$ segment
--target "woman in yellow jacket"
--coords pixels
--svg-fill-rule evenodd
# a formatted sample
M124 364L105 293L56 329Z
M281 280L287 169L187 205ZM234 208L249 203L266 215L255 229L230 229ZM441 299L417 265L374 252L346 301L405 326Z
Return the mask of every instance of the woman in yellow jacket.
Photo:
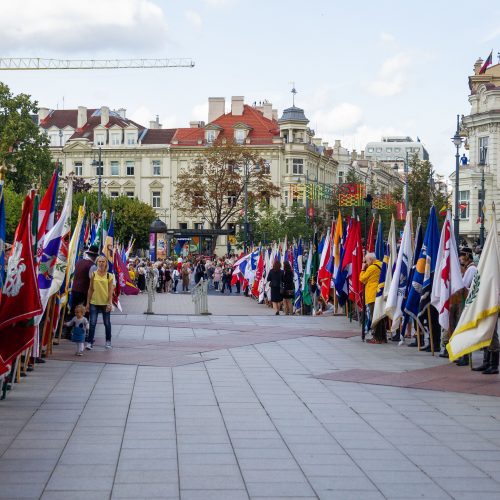
M359 279L365 286L365 303L369 311L370 325L371 327L371 319L373 316L374 307L381 270L382 264L376 257L374 253L367 253L364 258L362 269ZM373 332L373 339L367 340L368 343L374 343L378 344L387 342L386 330L384 321L379 321L376 326Z

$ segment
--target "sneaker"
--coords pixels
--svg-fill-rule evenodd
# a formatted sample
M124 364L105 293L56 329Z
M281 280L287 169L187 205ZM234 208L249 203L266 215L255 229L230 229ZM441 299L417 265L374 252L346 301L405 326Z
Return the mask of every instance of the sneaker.
M86 347L84 347L88 350L92 350L93 346L91 343L86 343Z
M83 354L84 353L80 351L75 354L78 356L82 356Z
M112 346L110 341L106 341L105 348L108 349L112 349Z

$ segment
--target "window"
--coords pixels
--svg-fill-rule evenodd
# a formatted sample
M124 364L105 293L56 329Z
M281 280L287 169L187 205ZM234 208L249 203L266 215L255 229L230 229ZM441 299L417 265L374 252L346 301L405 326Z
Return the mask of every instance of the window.
M135 168L134 161L126 161L126 175L129 176L134 176L135 174Z
M121 143L121 134L119 133L112 133L111 136L111 144L114 145L120 145Z
M292 160L293 170L293 174L303 174L303 159L299 159L295 158Z
M482 191L480 188L478 191L478 219L482 217L482 212L483 202L482 195ZM485 200L486 198L486 188L485 190Z
M83 174L83 166L82 161L75 161L74 164L74 168L75 176L77 176L81 177Z
M398 152L397 153L401 152L401 148L397 147L395 149L394 147L394 152Z
M228 193L228 196L227 201L229 206L233 207L236 205L236 201L237 197L235 193Z
M99 145L104 145L105 143L105 134L99 133L100 134L96 134L96 144Z
M198 230L203 229L203 223L194 223L193 227Z
M382 151L382 148L376 148L376 152L379 153L383 152Z
M93 163L93 164L96 168L96 175L99 176L103 176L104 174L104 169L102 159L100 163L97 159Z
M193 194L193 196L192 205L197 208L201 207L203 204L203 192L201 191L195 191Z
M160 160L153 160L152 163L152 175L155 176L160 176L161 174L161 164Z
M110 161L110 166L111 176L119 176L119 162L117 161Z
M134 191L128 191L124 194L126 194L127 198L133 199L135 196Z
M153 191L152 194L152 207L155 208L160 208L161 206L161 192L159 191Z
M60 144L60 140L58 134L51 134L50 137L50 145L53 146L59 146Z
M344 182L343 179L343 174L345 174L341 171L339 171L338 174L338 183L341 184Z
M188 227L187 228L188 224L186 223L179 223L178 226L179 224L179 229L186 230Z
M111 191L110 193L110 197L113 198L118 198L119 196L119 192L117 191Z
M243 144L245 140L246 137L245 130L241 129L236 129L234 130L234 134L235 142L238 144Z
M406 150L406 152L411 153L412 152L412 148L411 147L407 147Z
M289 174L289 159L287 159L285 160L286 170L286 174Z
M230 234L234 235L236 231L236 225L233 223L228 223L227 225L227 229Z
M392 148L386 148L386 152L389 153L393 152L392 151Z
M464 191L459 191L459 203L460 219L468 219L469 217L469 205L470 193L469 189Z
M126 135L127 145L135 145L136 143L136 134L134 133L127 133Z
M483 165L487 164L488 160L488 149L489 137L480 137L479 140L479 164Z
M375 152L374 151L374 148L372 147L373 148L368 148L368 152L371 153Z
M207 143L212 143L215 141L216 135L216 131L214 130L207 130L205 135Z

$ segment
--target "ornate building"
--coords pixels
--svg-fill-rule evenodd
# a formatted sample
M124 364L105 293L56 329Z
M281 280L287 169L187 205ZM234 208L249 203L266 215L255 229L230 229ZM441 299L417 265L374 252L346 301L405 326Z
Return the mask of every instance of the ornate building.
M488 229L492 203L498 201L500 194L500 174L499 170L500 150L500 64L489 67L483 74L479 73L483 61L479 58L474 65L474 75L469 76L469 81L471 110L469 115L462 117L463 134L466 138L466 147L469 151L469 159L466 164L464 160L460 165L459 180L460 188L458 194L460 210L460 236L472 244L478 240L480 232L480 223L482 200L482 176L484 176L486 214L485 223L486 230ZM455 173L453 172L449 177L454 186ZM499 221L500 211L497 209L497 218ZM454 200L457 193L453 192Z

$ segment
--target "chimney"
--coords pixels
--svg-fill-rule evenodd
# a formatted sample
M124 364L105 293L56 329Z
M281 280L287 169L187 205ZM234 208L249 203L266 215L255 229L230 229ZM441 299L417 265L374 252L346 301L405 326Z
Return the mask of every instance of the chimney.
M101 124L102 126L106 126L109 122L109 107L103 106L102 106L100 110L101 118Z
M341 140L335 140L334 148L337 149L341 148Z
M242 96L232 96L231 103L231 112L233 116L239 116L243 115L244 103L244 97Z
M126 109L124 108L119 108L117 111L117 112L122 119L126 119Z
M328 149L329 143L327 142L323 142L322 145L325 149Z
M273 118L272 104L267 102L266 101L263 105L263 114L264 118L266 118L270 120L274 119Z
M278 110L276 109L272 109L272 118L274 121L278 121Z
M149 129L159 129L160 127L159 128L158 124L156 120L151 120L149 123Z
M77 124L77 128L80 129L84 127L84 126L87 122L87 108L82 106L78 106Z
M212 122L221 116L225 114L225 97L209 97L208 101L209 105L208 116L208 123Z
M484 62L482 58L478 58L474 65L474 74L477 75L478 75L481 68Z
M358 154L356 150L354 148L351 155L352 160L357 160L358 156Z
M39 108L38 113L39 122L43 121L49 115L50 111L50 109L48 108L41 108L43 107Z
M312 143L316 146L321 146L321 138L312 138Z
M365 153L363 149L360 153L361 156L360 157L361 160L364 160L365 158Z
M190 121L189 124L190 128L204 128L205 126L205 122L203 121Z

